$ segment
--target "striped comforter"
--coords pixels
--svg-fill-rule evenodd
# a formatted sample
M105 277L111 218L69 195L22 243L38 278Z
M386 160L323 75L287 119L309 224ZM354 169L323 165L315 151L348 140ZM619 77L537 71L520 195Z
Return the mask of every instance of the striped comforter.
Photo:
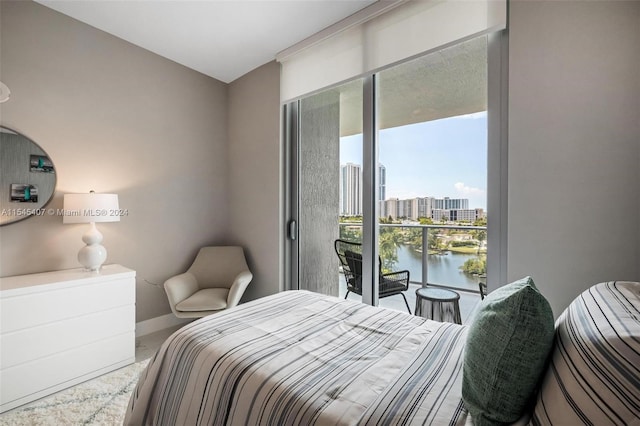
M303 291L288 291L247 303L228 311L198 320L177 331L162 346L141 377L129 403L125 424L138 425L406 425L414 424L464 425L468 416L461 403L461 370L466 328L455 324L434 322L402 313Z

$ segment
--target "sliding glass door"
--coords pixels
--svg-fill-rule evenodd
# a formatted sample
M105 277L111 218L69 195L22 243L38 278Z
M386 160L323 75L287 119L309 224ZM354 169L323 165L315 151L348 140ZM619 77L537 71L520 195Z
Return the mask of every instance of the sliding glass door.
M411 286L406 293L412 305L415 288L428 285L444 286L477 295L479 281L486 281L487 251L487 213L489 130L489 36L482 36L446 48L296 101L287 106L290 161L290 226L289 230L291 286L345 298L347 291L345 276L334 247L338 239L361 244L363 293L347 296L377 306L379 275L409 269ZM395 296L379 300L382 306L407 311L403 299Z
M293 287L335 296L342 294L338 273L338 258L334 249L334 244L341 234L339 218L344 214L354 217L362 217L362 192L360 187L361 171L355 164L343 165L341 158L341 139L349 136L351 149L356 152L362 152L362 80L356 80L347 84L301 99L289 107L296 118L292 120L291 163L292 176L291 197L292 220L289 231L293 247Z
M482 36L438 51L382 71L378 75L378 99L380 194L380 249L384 271L409 270L412 283L476 292L480 281L486 281L487 140L487 36Z

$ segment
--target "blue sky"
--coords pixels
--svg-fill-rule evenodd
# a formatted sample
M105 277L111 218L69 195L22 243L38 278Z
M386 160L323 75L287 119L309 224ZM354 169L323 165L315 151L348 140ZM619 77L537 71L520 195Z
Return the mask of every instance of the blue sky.
M469 198L469 208L486 208L487 145L486 112L485 112L380 130L379 160L386 168L386 197L404 199L429 196L439 198ZM349 163L362 164L362 134L341 138L340 151L340 164Z

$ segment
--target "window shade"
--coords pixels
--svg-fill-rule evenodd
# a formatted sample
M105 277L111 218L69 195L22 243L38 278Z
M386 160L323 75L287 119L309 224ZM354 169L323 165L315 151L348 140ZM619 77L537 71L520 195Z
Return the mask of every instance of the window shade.
M374 15L369 19L351 26L336 24L334 33L314 43L303 42L279 54L276 58L282 64L281 85L281 101L286 102L327 87L370 73L399 62L469 38L506 28L507 10L506 0L409 0L382 14Z

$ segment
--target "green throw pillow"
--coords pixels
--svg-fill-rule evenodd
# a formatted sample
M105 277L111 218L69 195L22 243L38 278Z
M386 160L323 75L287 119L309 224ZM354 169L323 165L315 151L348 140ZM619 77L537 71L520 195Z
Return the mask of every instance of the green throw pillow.
M462 398L476 426L512 423L521 417L530 403L546 364L554 340L554 318L549 302L539 293L530 276L494 290L482 302L475 319L469 329L464 356Z

